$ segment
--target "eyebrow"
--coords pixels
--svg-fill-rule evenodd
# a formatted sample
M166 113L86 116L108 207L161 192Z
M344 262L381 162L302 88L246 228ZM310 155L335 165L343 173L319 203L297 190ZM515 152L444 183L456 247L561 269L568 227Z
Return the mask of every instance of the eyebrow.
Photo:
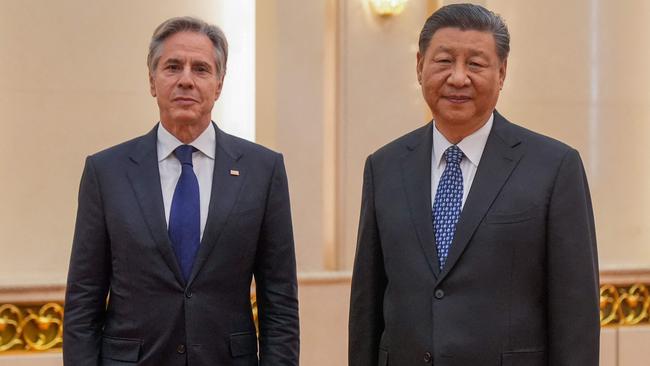
M194 65L198 65L207 67L211 70L213 69L212 64L209 63L204 61L196 61L192 63L194 67Z
M445 46L438 46L435 50L435 51L448 53L453 54L453 49ZM470 49L470 56L486 56L486 54L483 50Z
M176 58L170 58L166 60L165 60L164 64L179 63L181 63L181 60Z

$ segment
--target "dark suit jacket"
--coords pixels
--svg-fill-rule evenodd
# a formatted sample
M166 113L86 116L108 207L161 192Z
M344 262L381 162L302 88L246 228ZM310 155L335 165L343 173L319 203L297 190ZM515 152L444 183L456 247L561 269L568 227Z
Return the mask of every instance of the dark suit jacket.
M361 214L351 293L349 366L403 366L432 364L441 366L597 366L599 351L598 268L592 208L585 174L578 153L568 146L510 123L495 112L494 123L458 223L448 259L442 273L438 269L431 215L431 173L432 123L395 140L368 157L365 168Z
M173 365L206 366L298 365L299 339L296 269L287 180L282 156L260 146L226 134L216 126L216 149L212 189L206 226L190 279L185 283L168 237L158 168L156 127L148 134L88 157L80 185L79 204L66 293L64 331L64 362L65 366L122 365L159 366ZM258 340L251 310L250 286L255 276L259 317L259 362L257 353ZM230 170L239 170L239 176L230 175Z

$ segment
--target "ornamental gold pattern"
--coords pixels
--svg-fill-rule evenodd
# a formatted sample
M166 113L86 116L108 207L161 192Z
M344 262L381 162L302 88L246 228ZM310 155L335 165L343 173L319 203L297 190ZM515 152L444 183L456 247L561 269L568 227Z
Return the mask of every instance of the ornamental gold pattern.
M20 305L6 304L0 305L0 352L10 351L44 351L61 347L63 339L63 308L61 304L55 303L45 303L47 304L27 305Z
M13 348L24 344L24 342L21 338L22 332L22 327L21 325L23 321L22 313L20 309L14 305L9 304L0 305L0 352L6 351Z
M649 309L650 307L650 296L647 284L635 284L631 286L602 285L600 289L600 316L601 326L630 326L650 323Z

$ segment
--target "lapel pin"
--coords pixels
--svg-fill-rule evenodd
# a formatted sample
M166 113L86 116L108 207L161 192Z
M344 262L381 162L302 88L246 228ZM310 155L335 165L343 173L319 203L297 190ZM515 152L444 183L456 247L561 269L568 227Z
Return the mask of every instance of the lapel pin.
M239 176L240 174L239 170L230 170L230 175L233 176Z

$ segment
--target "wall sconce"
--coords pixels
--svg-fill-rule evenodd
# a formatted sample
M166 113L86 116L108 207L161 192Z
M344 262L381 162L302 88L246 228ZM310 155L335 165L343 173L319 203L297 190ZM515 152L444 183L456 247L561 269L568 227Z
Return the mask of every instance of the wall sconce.
M373 11L380 16L385 17L398 15L403 11L406 4L408 0L369 0L370 5Z

